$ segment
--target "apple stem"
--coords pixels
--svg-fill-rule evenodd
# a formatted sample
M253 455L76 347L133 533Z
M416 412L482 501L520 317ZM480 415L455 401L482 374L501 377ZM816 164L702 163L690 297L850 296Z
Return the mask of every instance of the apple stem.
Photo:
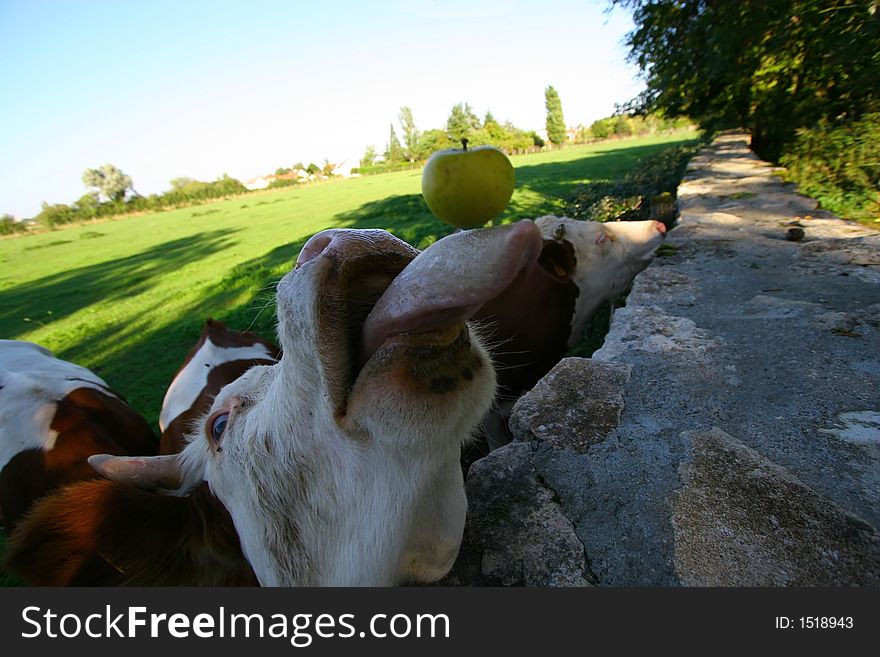
M466 138L461 138L461 140L462 146L464 151L467 151L467 145L469 140Z

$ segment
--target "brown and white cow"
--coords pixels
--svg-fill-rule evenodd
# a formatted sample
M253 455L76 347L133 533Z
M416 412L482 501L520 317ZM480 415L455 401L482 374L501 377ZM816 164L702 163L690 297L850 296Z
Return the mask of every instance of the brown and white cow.
M580 221L571 218L548 215L535 220L546 242L551 240L572 250L574 254L574 270L570 278L578 287L578 295L569 327L568 347L573 347L580 341L587 322L601 305L629 289L637 275L649 265L656 250L664 241L667 229L664 223L654 220L605 222Z
M584 221L548 215L534 220L543 237L543 246L537 261L522 270L516 279L496 297L484 305L474 317L482 324L496 365L500 396L494 411L485 420L488 448L495 448L510 441L506 422L514 401L533 386L581 340L586 324L600 306L629 288L637 274L649 264L655 251L665 238L666 226L654 220L605 223ZM477 452L468 456L466 462L479 455L479 446Z
M524 222L490 231L470 231L444 238L417 257L417 250L381 230L327 230L310 238L293 270L278 284L278 328L284 355L276 365L254 367L222 389L181 454L142 458L92 457L93 466L113 481L78 484L42 501L9 541L10 563L34 570L60 568L78 542L109 557L122 571L131 572L156 558L156 569L176 567L173 551L147 540L152 528L168 521L166 505L173 510L172 524L182 537L176 546L192 555L205 548L205 532L211 529L210 507L193 498L203 481L228 510L244 553L262 585L377 585L433 581L445 575L456 557L464 525L466 502L459 460L460 447L489 408L495 394L495 376L486 351L466 321L480 305L497 294L539 255L541 238L533 222ZM63 512L74 501L94 519L88 532L65 526ZM128 532L125 550L118 547L120 531Z
M253 366L274 364L281 357L278 347L253 332L232 330L220 321L208 319L196 344L189 352L165 393L159 419L161 438L160 454L172 454L181 451L185 444L185 438L196 421L209 409L214 398L224 386L238 378Z
M96 474L86 461L90 455L104 453L120 455L151 455L157 452L157 440L146 421L99 377L86 368L57 358L44 347L25 341L0 340L0 508L4 530L9 535L35 501L56 487L84 479L96 479Z
M29 583L44 585L113 585L117 584L214 585L256 585L257 581L243 555L228 512L204 483L192 492L188 501L144 493L139 505L128 505L131 490L118 497L113 482L102 482L82 487L73 487L58 495L67 504L55 504L56 516L41 525L49 531L55 526L72 526L74 521L71 511L120 504L121 511L108 537L100 536L101 527L92 527L92 517L84 512L76 521L83 525L79 532L69 534L77 539L58 545L61 553L79 554L79 558L54 563L55 568L19 568ZM255 333L231 330L218 320L208 319L197 342L184 359L165 395L160 420L161 429L160 454L179 453L192 426L209 409L217 392L252 366L274 364L280 355L278 348ZM109 447L96 448L80 442L82 449L89 449L75 465L82 473L68 468L66 482L100 477L85 459L88 455L112 451ZM95 419L91 428L112 435L114 431L127 436L125 428L110 422L105 415ZM106 545L100 550L86 549L81 539L87 534L83 528L96 532L90 540ZM28 503L21 492L26 482L15 481L15 499ZM138 528L143 523L153 523L154 529L145 537ZM130 451L130 455L150 455L156 453L154 444L150 451ZM54 364L54 376L66 375L64 369ZM198 533L191 530L193 520L203 525ZM137 536L138 545L128 543L128 536ZM40 482L36 477L30 485Z

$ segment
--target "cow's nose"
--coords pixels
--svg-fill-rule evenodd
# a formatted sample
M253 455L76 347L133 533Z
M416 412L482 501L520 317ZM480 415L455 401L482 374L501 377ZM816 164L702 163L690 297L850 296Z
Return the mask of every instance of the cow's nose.
M320 255L332 241L339 229L328 229L315 234L309 239L300 252L295 267L296 270L302 265Z
M667 228L663 222L658 221L654 220L655 228L659 233L664 234L667 232Z

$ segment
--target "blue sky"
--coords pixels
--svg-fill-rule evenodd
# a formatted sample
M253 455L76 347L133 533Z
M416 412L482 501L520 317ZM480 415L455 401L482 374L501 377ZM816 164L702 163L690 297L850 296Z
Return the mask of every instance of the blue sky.
M484 1L334 0L288 1L164 0L0 0L0 212L29 217L39 211L41 201L71 203L87 191L80 180L84 169L111 162L130 175L141 194L165 191L171 179L184 175L209 181L224 173L245 179L299 162L359 159L368 144L382 151L401 105L411 106L418 129L442 128L453 104L467 101L481 117L489 108L496 118L530 130L544 126L544 88L551 84L559 91L567 124L587 123L613 112L614 103L628 100L642 89L622 42L632 20L622 9L608 13L603 0Z

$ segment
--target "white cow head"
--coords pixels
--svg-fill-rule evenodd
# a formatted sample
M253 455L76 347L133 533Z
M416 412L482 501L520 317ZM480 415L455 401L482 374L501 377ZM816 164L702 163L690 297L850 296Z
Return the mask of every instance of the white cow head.
M572 279L579 289L568 347L574 346L581 338L586 322L601 304L624 292L631 286L636 275L648 266L656 250L665 239L666 227L662 222L652 220L640 221L600 222L575 220L570 218L548 215L535 220L544 238L571 245L576 264Z
M181 455L143 459L92 458L93 465L108 477L184 494L204 480L229 511L249 561L262 585L378 585L439 579L452 565L460 542L466 506L459 462L460 446L489 407L495 392L495 375L478 337L467 327L466 318L540 251L540 236L530 221L500 230L489 248L474 232L441 240L416 260L417 250L381 230L328 230L314 236L303 248L296 266L278 285L278 323L283 356L278 365L254 367L222 390Z

